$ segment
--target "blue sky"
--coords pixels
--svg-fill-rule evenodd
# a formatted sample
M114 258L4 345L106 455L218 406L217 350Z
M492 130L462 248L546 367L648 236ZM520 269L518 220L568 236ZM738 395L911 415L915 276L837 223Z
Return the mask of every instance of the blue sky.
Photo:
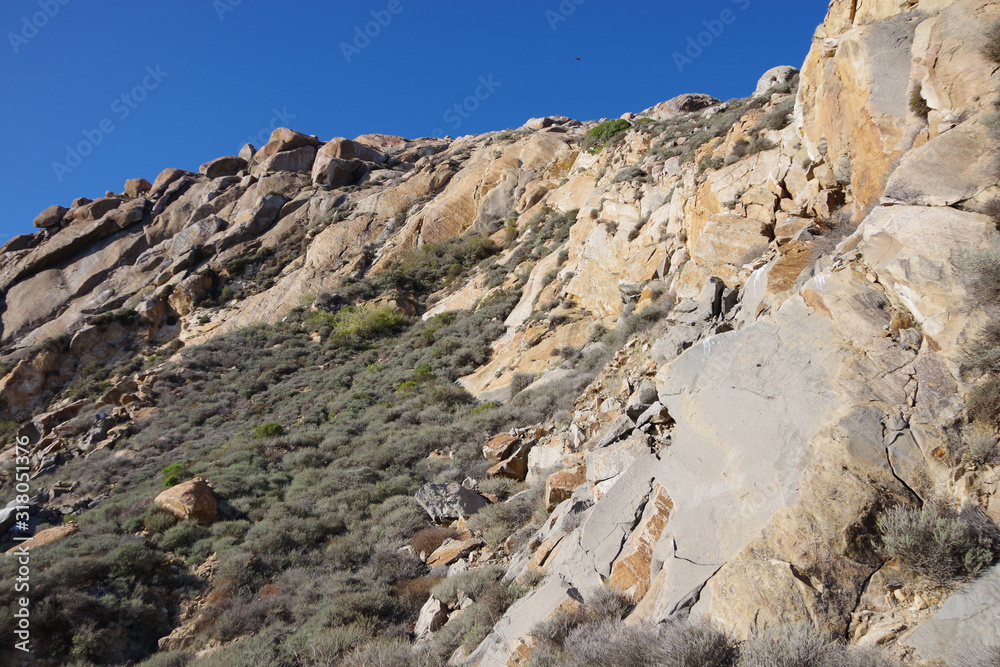
M0 121L6 130L0 172L0 239L32 231L32 219L47 206L121 190L127 178L144 177L151 181L164 167L195 169L208 159L237 152L252 136L258 148L274 126L286 125L324 139L376 132L409 136L460 135L516 127L532 116L564 114L581 120L618 117L686 92L705 92L724 99L750 94L760 74L774 65L801 65L828 3L824 0L706 0L698 3L657 0L519 0L460 2L421 0L173 0L166 2L59 0L5 0L0 8Z

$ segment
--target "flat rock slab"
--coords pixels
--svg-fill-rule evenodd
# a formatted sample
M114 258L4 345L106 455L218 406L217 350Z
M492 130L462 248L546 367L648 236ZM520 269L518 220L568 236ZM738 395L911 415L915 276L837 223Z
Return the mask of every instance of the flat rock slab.
M977 650L1000 645L1000 565L989 570L983 575L949 598L935 616L921 626L901 643L914 647L919 657L925 660L940 660L950 667L967 664L960 661L972 658Z
M432 520L439 523L448 522L463 517L471 516L487 505L488 501L482 496L475 492L468 489L457 483L437 484L432 483L423 485L414 497L430 516Z

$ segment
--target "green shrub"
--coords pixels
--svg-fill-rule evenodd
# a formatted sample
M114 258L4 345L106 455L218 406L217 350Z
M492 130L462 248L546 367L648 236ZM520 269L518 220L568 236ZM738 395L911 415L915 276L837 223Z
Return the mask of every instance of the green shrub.
M785 626L761 628L754 631L749 639L740 646L737 667L896 667L900 664L882 649L872 648L848 647L839 642L833 642L818 633L809 623L804 622Z
M350 306L340 311L333 319L334 336L340 339L362 344L369 343L374 339L396 333L406 325L406 317L390 303L376 306Z
M631 123L623 119L617 119L603 123L592 129L588 133L585 148L597 152L604 148L608 143L633 127Z
M757 629L741 647L741 654L738 663L738 667L821 667L834 662L834 655L837 651L836 647L827 639L817 633L810 624L801 623L783 626Z
M159 548L165 551L172 551L184 555L191 553L191 548L196 542L209 535L209 529L192 520L186 520L178 523L164 532L158 543Z
M130 542L119 547L106 556L103 560L111 577L119 579L142 578L150 575L160 566L161 558L159 554L142 542Z
M882 535L883 553L890 558L896 558L916 573L942 583L966 576L973 576L994 561L997 543L995 530L987 520L972 514L972 510L960 514L932 504L928 504L921 510L898 506L889 510L878 519L878 526Z
M146 530L155 533L162 533L175 525L178 520L175 515L157 506L152 508L148 511L143 519L143 525Z
M275 438L285 435L286 432L283 426L277 423L269 422L256 426L254 429L254 437L259 439L266 438Z

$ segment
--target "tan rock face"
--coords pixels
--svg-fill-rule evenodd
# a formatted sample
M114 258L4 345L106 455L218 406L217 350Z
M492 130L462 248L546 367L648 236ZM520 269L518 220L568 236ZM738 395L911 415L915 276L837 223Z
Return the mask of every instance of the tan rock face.
M59 541L79 532L79 526L74 522L62 526L58 526L46 529L38 532L30 539L20 544L18 548L27 550L41 547ZM14 549L5 553L9 556L15 554Z
M551 511L560 503L570 498L575 490L587 481L587 465L580 465L575 467L552 474L546 479L545 498L547 510Z
M644 511L643 516L624 548L622 554L615 562L608 582L609 586L627 594L635 600L641 600L646 594L652 579L653 565L653 550L665 530L674 506L664 487L655 483L653 493Z
M519 437L507 434L501 434L492 438L483 448L483 454L487 461L495 464L509 457L516 449L520 441Z
M433 553L429 555L426 562L429 567L444 566L449 565L466 556L483 545L482 541L476 538L470 538L465 540L459 540L451 539L447 540L437 549Z
M154 503L183 520L191 519L204 523L210 523L216 518L218 510L218 504L211 488L205 480L199 478L178 484L162 492L156 497Z
M879 199L889 174L891 161L909 146L905 145L908 82L911 65L911 46L915 24L894 20L880 20L851 28L825 41L814 43L803 67L796 111L796 122L813 161L825 160L834 170L839 178L851 183L858 206L862 210Z
M973 257L996 243L996 230L986 216L961 211L948 207L924 207L895 206L876 209L862 230L862 239L859 247L868 262L884 282L896 292L916 319L934 349L948 350L958 343L969 326L969 314L973 307L968 294L967 267L971 265Z
M42 405L53 382L66 381L72 368L63 368L63 361L60 355L50 350L44 350L32 359L19 362L7 375L0 380L0 413L11 418L23 418Z

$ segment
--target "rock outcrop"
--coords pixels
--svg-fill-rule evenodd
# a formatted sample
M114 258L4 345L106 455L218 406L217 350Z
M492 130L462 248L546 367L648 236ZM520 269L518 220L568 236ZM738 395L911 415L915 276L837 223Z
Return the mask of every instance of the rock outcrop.
M35 230L0 248L1 415L33 442L28 466L32 480L54 472L73 457L105 457L121 466L136 453L122 446L151 412L173 400L155 391L157 377L191 358L188 350L245 327L302 318L316 346L335 336L340 316L320 306L392 305L420 325L428 346L458 344L434 335L455 311L479 311L504 298L514 306L485 324L497 337L471 352L447 383L472 414L572 391L575 404L539 423L482 427L463 471L441 442L412 479L380 482L379 495L407 488L405 502L439 537L418 555L395 534L378 543L387 560L449 579L483 568L526 594L502 614L479 647L452 655L453 665L524 664L538 646L530 631L558 613L583 609L608 587L633 601L626 624L705 619L744 640L758 628L801 622L853 644L893 646L902 657L957 664L960 652L1000 644L995 625L998 569L954 586L897 577L899 564L887 558L878 521L890 509L940 502L999 518L1000 474L992 461L961 457L967 398L977 381L967 354L991 318L970 276L986 255L999 253L996 158L988 113L1000 75L975 38L1000 10L989 0L923 0L905 3L833 1L802 68L777 67L762 75L752 97L725 102L704 94L684 94L609 125L622 131L600 144L609 123L540 116L513 130L445 140L371 135L327 140L279 127L263 147L209 160L196 172L166 168L154 181L128 180L123 194L47 208L34 221ZM163 491L154 502L180 518L212 522L221 508L208 483L198 478ZM459 590L452 599L427 598L413 629L422 647L460 623L475 601ZM253 452L268 471L253 483L281 487L300 440L288 437ZM477 263L413 268L416 250L443 256L456 237L481 243L488 257ZM117 363L128 369L105 381L88 401L76 398L74 381ZM317 415L298 414L297 428L346 417L318 401ZM448 275L434 290L415 287L424 269ZM198 633L176 630L163 646L189 647ZM89 511L106 499L87 496L64 510ZM35 503L34 528L50 517L46 498ZM269 408L257 390L247 393L255 415ZM36 535L36 545L68 536L70 528ZM0 454L0 468L9 474L16 457L11 447ZM443 415L433 405L417 417L431 425ZM273 582L259 591L262 601L285 593ZM346 557L330 522L330 552ZM296 354L276 335L266 348ZM261 519L250 503L246 520ZM295 388L308 395L319 382Z

